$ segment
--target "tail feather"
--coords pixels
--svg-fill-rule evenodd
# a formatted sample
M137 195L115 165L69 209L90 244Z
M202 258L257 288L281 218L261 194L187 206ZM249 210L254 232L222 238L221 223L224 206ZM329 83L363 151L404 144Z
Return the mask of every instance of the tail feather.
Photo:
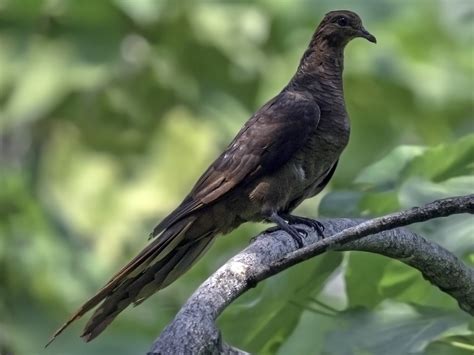
M165 287L186 271L210 245L213 238L207 238L194 243L190 243L183 247L179 247L159 262L149 267L140 275L134 278L131 283L125 283L118 288L111 296L107 297L104 301L94 313L87 324L81 337L88 341L92 340L102 332L113 320L116 316L132 303L136 305L141 303L155 292ZM183 264L186 268L182 268Z
M132 303L136 305L142 302L153 293L167 286L186 271L207 249L210 245L215 233L211 231L203 232L197 240L193 238L190 240L186 237L186 233L196 221L196 217L189 217L176 223L164 231L159 238L155 239L148 245L132 260L114 276L110 279L108 283L89 300L81 306L79 310L55 332L46 347L73 322L95 307L99 305L88 322L82 335L86 341L90 341L101 333L113 320L123 310ZM191 234L195 234L194 230Z

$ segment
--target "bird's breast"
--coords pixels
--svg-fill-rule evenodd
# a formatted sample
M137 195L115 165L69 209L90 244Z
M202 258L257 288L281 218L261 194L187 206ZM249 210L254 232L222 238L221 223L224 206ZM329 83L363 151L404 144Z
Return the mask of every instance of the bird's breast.
M290 163L292 166L292 176L293 182L289 188L291 192L290 200L294 201L295 199L302 200L314 196L321 189L314 188L320 185L327 173L338 159L348 142L350 129L348 117L344 110L340 115L323 113L318 127L300 151Z

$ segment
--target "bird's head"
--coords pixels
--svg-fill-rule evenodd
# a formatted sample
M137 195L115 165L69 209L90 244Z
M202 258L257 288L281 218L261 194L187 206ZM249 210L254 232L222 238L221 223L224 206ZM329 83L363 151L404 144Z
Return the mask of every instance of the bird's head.
M364 38L373 43L376 43L376 38L365 29L359 16L354 12L346 10L340 10L327 13L316 31L316 37L326 41L330 46L344 46L351 40L358 37Z

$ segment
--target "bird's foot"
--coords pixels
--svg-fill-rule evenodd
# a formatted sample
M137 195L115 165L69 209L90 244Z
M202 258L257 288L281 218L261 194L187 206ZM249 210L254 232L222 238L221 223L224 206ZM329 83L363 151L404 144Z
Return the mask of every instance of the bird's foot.
M291 225L292 224L303 224L308 226L315 230L319 237L323 238L325 237L323 232L325 228L323 224L316 220L304 217L296 216L288 214L286 215L287 214L280 216L283 218Z
M302 248L304 245L304 238L308 235L307 231L303 228L298 228L298 227L287 224L287 228L285 230L294 240L298 247L298 248Z
M274 231L280 229L281 229L288 233L292 237L299 248L304 247L304 238L308 235L307 231L303 228L292 225L280 216L275 212L270 215L268 219L276 224L277 224L277 228L271 228L266 230L266 232Z

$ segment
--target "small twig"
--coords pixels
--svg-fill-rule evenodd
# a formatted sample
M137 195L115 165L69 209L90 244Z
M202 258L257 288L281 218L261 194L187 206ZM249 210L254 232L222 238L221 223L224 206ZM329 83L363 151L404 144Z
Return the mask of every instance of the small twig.
M420 207L416 207L403 211L372 219L361 223L310 245L289 253L281 259L267 266L269 273L259 273L259 277L255 277L254 282L258 282L280 272L285 269L308 259L321 254L328 250L340 248L342 245L369 235L415 223L426 221L430 219L449 216L453 214L468 213L474 213L474 194L465 196L455 197L435 201Z
M289 305L290 304L296 307L307 310L314 313L328 317L335 317L336 315L336 313L334 312L330 312L319 309L310 305L308 305L296 302L297 301L289 301Z
M309 301L329 311L333 313L339 313L340 311L333 307L321 301L320 301L316 298L309 298Z

